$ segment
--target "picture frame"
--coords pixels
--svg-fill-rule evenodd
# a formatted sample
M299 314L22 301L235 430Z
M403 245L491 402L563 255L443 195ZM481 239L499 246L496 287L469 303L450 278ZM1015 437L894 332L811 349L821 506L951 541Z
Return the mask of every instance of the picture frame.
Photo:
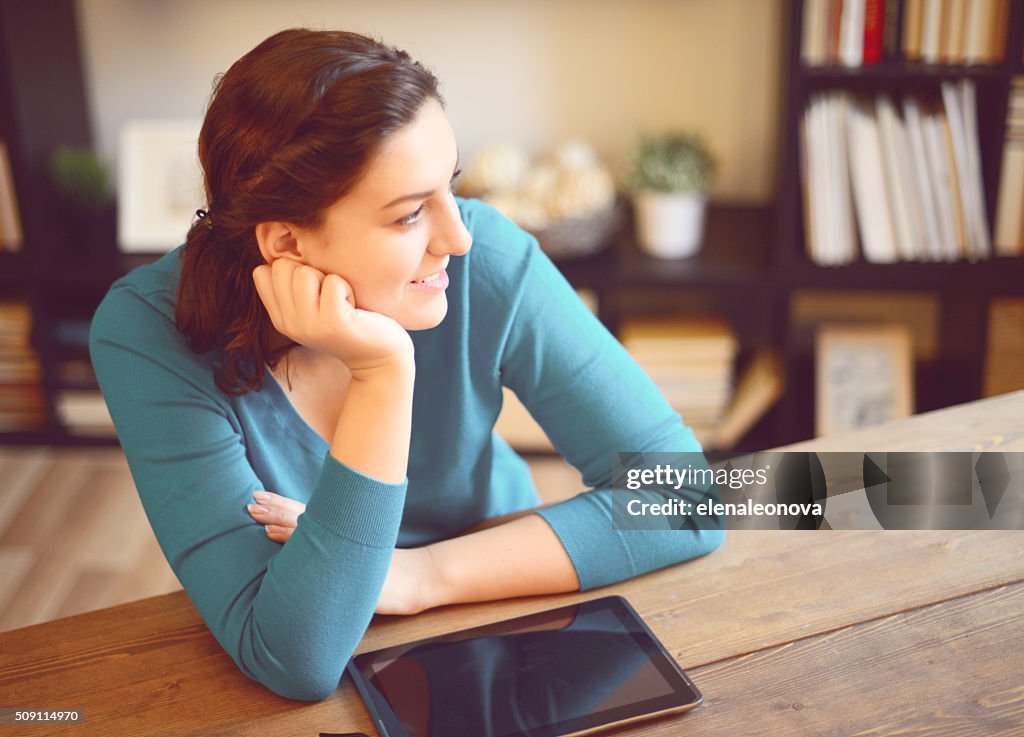
M196 209L206 207L201 167L198 158L198 138L202 120L189 119L136 120L127 122L121 131L118 185L118 242L122 252L165 252L183 243L195 216Z
M819 436L878 424L910 416L914 412L913 344L909 326L902 324L842 324L822 323L815 334L815 434Z

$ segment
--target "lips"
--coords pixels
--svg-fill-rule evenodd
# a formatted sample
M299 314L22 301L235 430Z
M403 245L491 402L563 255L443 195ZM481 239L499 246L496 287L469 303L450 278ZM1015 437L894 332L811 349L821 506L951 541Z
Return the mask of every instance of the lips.
M441 270L425 276L409 283L408 288L412 290L435 294L443 292L449 286L449 280L446 270L442 269Z
M445 270L443 269L440 270L420 279L415 280L411 283L416 283L421 284L440 280L442 272Z

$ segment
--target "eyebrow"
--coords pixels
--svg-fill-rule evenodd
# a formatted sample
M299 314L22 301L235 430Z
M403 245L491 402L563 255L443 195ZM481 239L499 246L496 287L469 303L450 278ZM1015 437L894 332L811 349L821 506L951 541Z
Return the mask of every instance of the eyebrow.
M434 193L434 189L429 191L420 192L404 195L397 198L381 208L382 211L404 202L414 200L425 199ZM452 179L454 177L459 168L459 156L457 152L457 158L455 166L453 170Z

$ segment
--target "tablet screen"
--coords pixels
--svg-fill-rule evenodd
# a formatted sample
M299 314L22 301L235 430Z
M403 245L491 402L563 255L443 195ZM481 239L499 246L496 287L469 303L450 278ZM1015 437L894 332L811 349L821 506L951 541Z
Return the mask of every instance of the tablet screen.
M349 668L372 714L390 737L442 737L472 735L480 737L555 737L696 705L702 696L622 597L612 596L355 656Z

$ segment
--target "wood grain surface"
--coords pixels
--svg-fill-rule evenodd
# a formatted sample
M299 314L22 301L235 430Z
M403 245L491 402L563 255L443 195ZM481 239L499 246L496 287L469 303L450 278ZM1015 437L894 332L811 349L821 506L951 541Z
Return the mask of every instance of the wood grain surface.
M368 650L615 592L627 596L705 694L705 704L688 714L615 730L621 735L1024 735L1024 619L1024 531L730 531L723 546L711 555L593 592L446 608L409 618L377 617L359 647ZM355 731L377 734L347 677L330 698L320 703L289 702L246 678L212 637L184 592L178 592L0 634L0 706L85 709L84 724L0 724L2 735L275 736ZM1024 449L1024 393L1017 393L876 428L881 444L859 449L891 449L900 437L906 450ZM834 438L829 449L858 449L852 441Z

